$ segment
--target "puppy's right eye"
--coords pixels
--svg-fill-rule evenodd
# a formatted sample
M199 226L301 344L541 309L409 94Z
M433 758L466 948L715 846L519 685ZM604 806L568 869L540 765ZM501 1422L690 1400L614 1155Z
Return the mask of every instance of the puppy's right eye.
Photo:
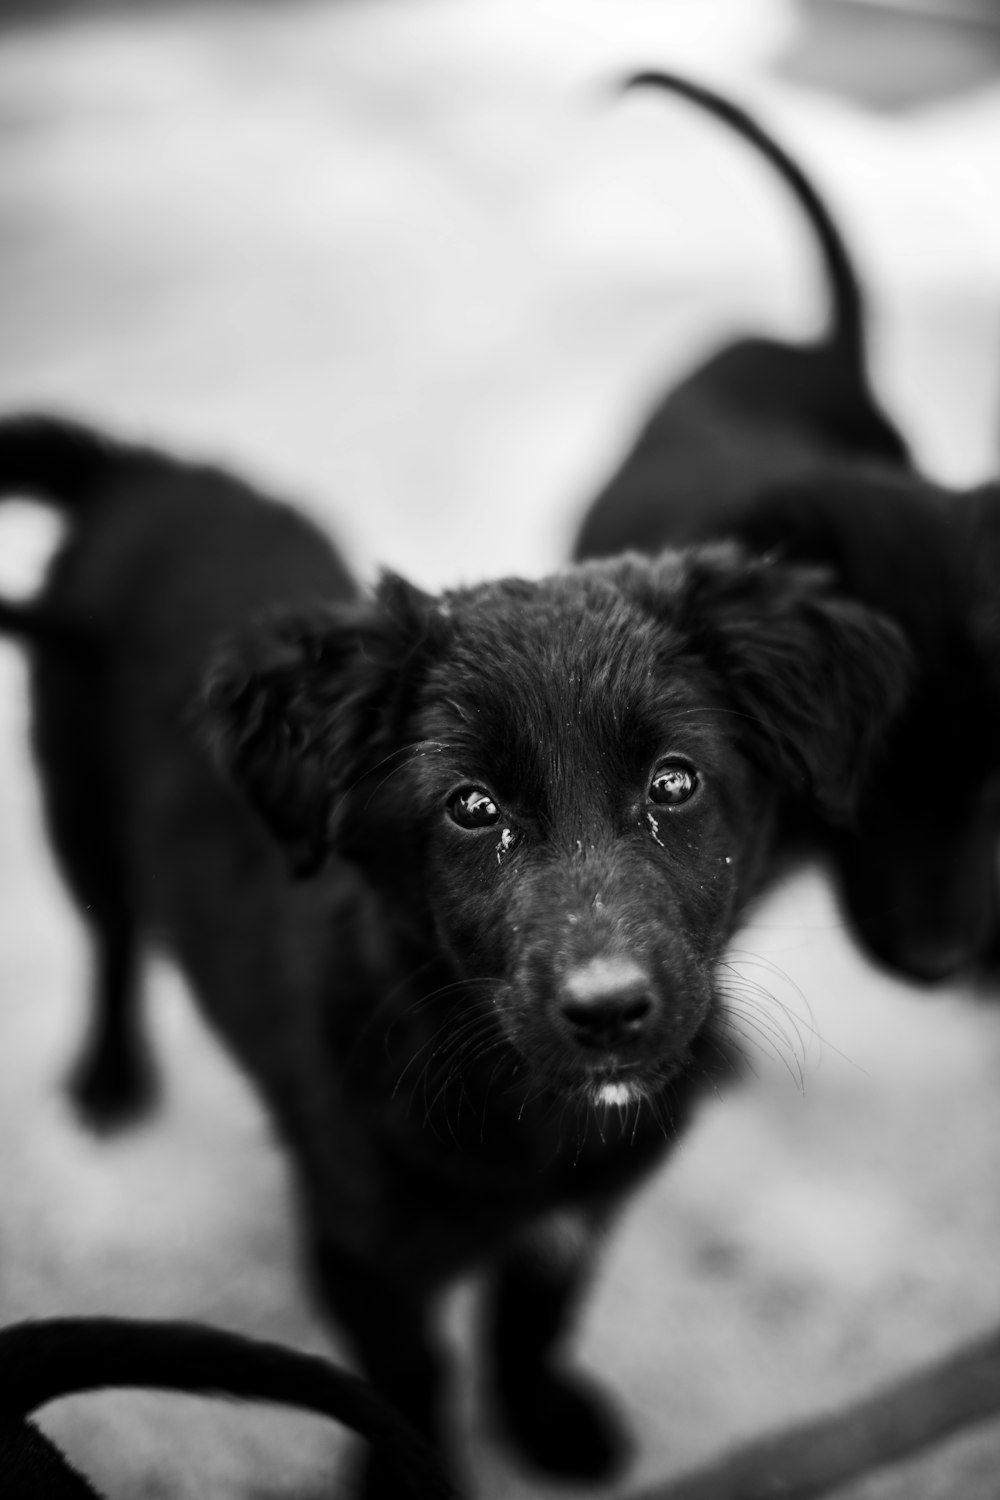
M501 811L489 793L480 787L463 787L452 794L447 803L447 810L450 817L458 826L472 830L495 826L501 819Z

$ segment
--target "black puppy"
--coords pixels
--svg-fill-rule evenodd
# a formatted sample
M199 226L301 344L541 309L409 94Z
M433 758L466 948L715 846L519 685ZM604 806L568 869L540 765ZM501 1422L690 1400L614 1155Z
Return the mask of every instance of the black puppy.
M790 184L816 231L830 279L834 315L825 338L802 346L752 338L723 349L667 396L644 426L631 452L588 510L575 550L577 559L732 537L762 553L825 565L845 592L897 620L915 648L918 672L914 693L881 759L869 770L853 829L832 839L850 916L870 948L885 963L919 979L937 980L983 956L995 932L998 914L997 853L1000 836L1000 698L975 622L961 498L921 479L909 464L905 445L872 397L865 367L863 310L856 275L829 213L794 161L741 110L710 92L670 74L643 74L633 81L681 93L729 123L758 147ZM996 490L984 503L1000 506Z
M601 1229L682 1128L697 1095L731 1064L731 1034L716 973L733 928L762 875L777 806L799 796L842 816L908 680L908 651L894 626L830 592L816 571L749 560L731 546L577 568L539 582L505 580L431 597L392 575L361 597L326 540L292 512L220 473L118 445L60 421L25 419L0 424L0 487L51 499L71 513L70 532L35 606L6 620L36 646L32 653L35 742L53 843L99 946L97 1026L79 1090L93 1112L135 1105L143 1081L130 1001L136 940L148 933L177 957L208 1017L264 1095L298 1172L318 1284L376 1386L435 1444L441 1440L436 1296L463 1268L490 1263L498 1273L490 1312L492 1376L508 1428L535 1463L561 1473L600 1475L619 1452L617 1427L593 1393L563 1367L561 1349ZM375 1462L368 1493L392 1493Z
M432 1452L365 1382L319 1357L198 1324L101 1318L71 1318L25 1322L0 1330L0 1492L6 1500L98 1500L98 1493L49 1438L27 1416L39 1407L67 1396L109 1388L146 1388L278 1404L333 1417L367 1438L382 1454L396 1482L398 1494L420 1500L444 1500L455 1493Z

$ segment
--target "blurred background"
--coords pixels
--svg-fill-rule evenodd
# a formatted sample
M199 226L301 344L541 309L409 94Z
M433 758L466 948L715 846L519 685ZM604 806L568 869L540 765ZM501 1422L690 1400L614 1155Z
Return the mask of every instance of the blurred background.
M620 456L654 395L734 333L812 334L826 311L812 245L794 206L747 147L692 109L657 96L619 99L615 80L638 65L682 69L750 105L799 157L833 204L870 291L876 385L931 476L968 484L996 473L1000 440L1000 7L985 0L871 4L840 0L291 0L278 3L0 3L0 399L4 408L55 407L231 466L298 502L332 531L365 577L385 562L428 586L559 565L584 507ZM705 1111L671 1166L643 1193L614 1242L579 1338L581 1357L616 1387L639 1439L630 1484L676 1473L744 1435L838 1403L1000 1321L1000 1006L988 990L917 991L872 969L851 944L823 872L810 869L760 903L736 941L744 971L771 991L781 1045L762 1037L753 1080ZM3 643L0 661L0 1317L96 1311L201 1317L315 1349L332 1348L300 1283L290 1180L252 1093L203 1028L174 972L151 964L146 996L166 1086L163 1109L131 1136L97 1141L76 1126L61 1091L83 1024L88 952L43 840L28 750L22 658ZM326 1493L342 1466L343 1441L312 1421L149 1396L105 1396L55 1407L45 1423L113 1496L249 1500ZM859 1500L996 1500L1000 1437L996 1425L852 1493ZM516 1469L493 1439L472 1370L455 1388L463 1444L485 1500L559 1494ZM51 518L13 504L0 510L0 590L29 590L55 534ZM475 1294L463 1288L450 1316L464 1366ZM929 750L935 790L957 774L944 739Z

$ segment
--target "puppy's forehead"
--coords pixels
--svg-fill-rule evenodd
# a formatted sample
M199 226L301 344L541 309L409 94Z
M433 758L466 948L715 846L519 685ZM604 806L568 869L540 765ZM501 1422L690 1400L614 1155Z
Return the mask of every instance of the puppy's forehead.
M571 574L533 583L508 579L446 596L441 605L450 625L446 659L456 685L466 686L475 694L508 694L512 687L538 684L550 694L569 684L595 682L599 694L607 693L610 682L628 679L636 683L655 673L676 641L669 630L611 580L603 577Z
M650 761L678 731L697 739L716 723L712 677L688 650L683 635L611 581L570 575L532 584L512 581L448 596L442 601L448 636L424 683L422 733L454 751L470 774L478 767L485 775L543 786L572 768L602 780L642 777Z

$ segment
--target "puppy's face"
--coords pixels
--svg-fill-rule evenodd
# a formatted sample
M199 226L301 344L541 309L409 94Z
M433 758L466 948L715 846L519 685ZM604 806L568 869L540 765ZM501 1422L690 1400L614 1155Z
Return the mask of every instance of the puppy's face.
M531 1087L600 1104L626 1105L656 1092L685 1066L715 999L714 975L741 903L753 887L776 799L793 792L843 809L882 726L903 692L907 651L892 628L860 608L830 597L816 574L750 562L728 548L585 568L539 583L503 582L432 599L389 579L370 606L271 621L214 669L207 698L223 760L302 865L315 864L332 846L359 863L400 922L446 960L454 979L454 1026L479 1026L483 1014Z
M713 1001L713 971L730 928L741 882L756 859L773 797L741 747L730 721L733 706L716 675L688 649L683 632L666 628L604 579L569 577L531 588L510 584L451 597L440 651L428 665L406 724L416 749L381 788L379 818L417 820L423 852L407 902L423 899L434 937L462 978L490 977L482 993L506 1039L535 1078L553 1088L621 1104L655 1086L680 1066Z

